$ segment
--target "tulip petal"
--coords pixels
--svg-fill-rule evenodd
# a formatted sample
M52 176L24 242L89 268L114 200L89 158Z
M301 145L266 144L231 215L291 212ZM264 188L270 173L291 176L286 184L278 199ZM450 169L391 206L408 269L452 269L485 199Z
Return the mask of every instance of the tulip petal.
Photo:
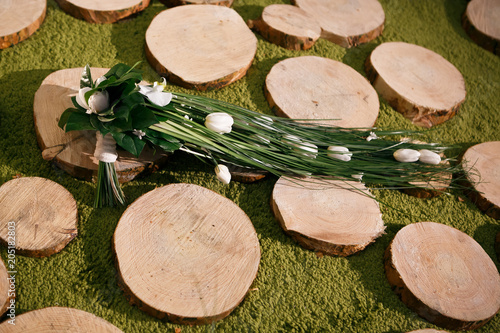
M81 89L80 89L77 95L76 96L76 102L83 108L87 110L89 109L89 107L87 102L85 99L85 94L92 89L89 87L85 87Z
M219 181L226 185L230 183L231 177L231 175L227 166L220 164L218 164L215 169L216 175Z
M172 98L172 94L159 91L155 91L151 92L146 95L149 100L153 103L157 105L162 107L168 105L170 102Z

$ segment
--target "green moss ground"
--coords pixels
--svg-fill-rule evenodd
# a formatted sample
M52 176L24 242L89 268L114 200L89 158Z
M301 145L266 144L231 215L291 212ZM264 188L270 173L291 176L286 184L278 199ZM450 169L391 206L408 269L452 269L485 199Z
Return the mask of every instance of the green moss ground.
M410 223L422 221L440 222L462 230L478 241L499 268L499 263L494 253L494 236L500 229L499 222L484 215L459 192L427 200L416 199L395 191L378 191L375 195L397 209L382 208L387 233L360 254L346 258L319 257L313 252L303 249L282 231L268 207L275 178L252 184L232 183L225 187L215 179L211 168L186 155L174 154L166 168L150 176L133 181L123 187L129 202L158 186L178 182L194 183L209 188L234 201L247 213L254 225L260 241L262 257L258 275L247 297L227 318L210 325L191 327L162 322L129 305L117 285L111 246L112 235L124 208L96 210L92 208L95 185L72 178L43 159L36 141L33 118L33 97L43 79L55 70L82 66L109 67L119 62L132 64L141 59L146 80L152 81L160 79L146 61L144 50L144 34L152 18L166 8L156 0L143 12L132 19L112 25L93 25L66 15L52 0L48 0L47 16L41 28L29 39L0 53L0 185L17 175L46 177L64 186L75 196L79 211L79 235L60 253L44 259L17 256L17 314L49 306L68 306L88 311L107 320L126 332L173 332L177 326L186 332L405 332L421 328L436 327L420 318L406 307L392 291L384 275L383 252L398 230ZM265 77L273 65L286 58L305 55L316 55L340 61L351 66L364 75L364 61L371 51L382 42L399 41L417 44L439 53L457 67L465 78L467 97L458 115L429 133L427 140L461 144L463 150L476 143L499 140L500 58L475 45L462 29L460 23L467 0L380 0L386 14L386 26L382 36L370 43L347 50L322 39L309 51L288 51L271 44L258 36L258 51L247 76L228 87L204 94L265 113L271 113L263 92ZM254 0L235 0L233 7L245 20L257 18L266 5L288 1ZM382 99L378 126L389 128L415 128ZM500 314L477 332L500 332ZM0 252L5 259L6 247L1 247Z

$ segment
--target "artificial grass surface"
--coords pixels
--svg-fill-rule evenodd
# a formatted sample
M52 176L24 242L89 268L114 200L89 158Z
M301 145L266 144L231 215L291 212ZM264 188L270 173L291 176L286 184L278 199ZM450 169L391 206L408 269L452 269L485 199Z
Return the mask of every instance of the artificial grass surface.
M48 0L47 16L40 29L27 40L0 53L0 185L17 175L46 177L69 189L77 201L79 212L79 234L62 252L47 258L40 259L17 256L17 314L49 306L68 306L88 311L107 320L125 332L172 332L179 327L185 332L320 332L405 332L421 328L438 328L419 317L405 306L392 291L385 277L382 254L399 229L410 223L428 221L444 223L467 233L482 246L498 267L499 263L494 253L494 236L500 229L499 222L483 214L460 191L426 200L414 198L396 191L383 190L375 193L378 198L389 203L394 209L381 206L387 233L359 254L345 258L321 256L302 248L283 232L271 212L269 201L276 178L271 177L254 184L232 183L226 187L216 180L212 168L185 154L175 153L165 168L152 175L132 181L123 187L129 203L158 186L179 182L193 183L209 188L234 201L246 212L254 224L260 243L262 255L258 275L247 297L227 318L209 325L191 327L162 322L129 305L117 284L111 245L112 235L124 208L92 209L95 185L72 178L43 159L36 141L33 119L33 97L45 77L56 70L83 66L87 63L94 67L110 67L119 62L131 64L141 59L146 81L160 80L145 59L144 34L153 17L167 7L156 1L136 17L116 24L94 25L74 18L63 12L52 0ZM345 49L322 39L309 51L289 51L269 43L258 36L258 50L254 61L246 76L228 87L202 94L266 113L272 114L263 92L265 77L273 65L286 58L307 55L316 55L340 61L351 66L364 76L364 60L376 46L383 42L401 41L420 45L440 54L458 68L465 80L467 97L456 117L428 132L426 140L460 144L463 150L476 143L499 140L500 58L474 44L463 30L460 24L467 0L380 0L387 16L383 36L370 43L351 49ZM258 18L265 5L290 2L275 0L235 0L233 7L245 20ZM417 128L393 110L384 100L380 98L381 106L377 126L385 128ZM500 332L500 315L498 315L477 332ZM0 251L5 260L6 250L3 246ZM182 91L179 87L171 86L171 90Z

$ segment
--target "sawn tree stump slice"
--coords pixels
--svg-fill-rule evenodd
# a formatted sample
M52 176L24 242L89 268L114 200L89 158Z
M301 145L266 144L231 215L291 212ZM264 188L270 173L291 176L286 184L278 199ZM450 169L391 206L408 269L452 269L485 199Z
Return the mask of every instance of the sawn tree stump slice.
M321 37L346 48L352 47L364 43L366 43L378 37L382 32L384 28L385 14L381 5L377 0L292 0L292 3L313 16L322 28Z
M46 0L9 0L5 1L0 1L0 50L16 44L26 39L34 33L40 26L45 19L46 11Z
M266 98L274 112L279 116L297 119L322 119L321 124L333 126L350 127L373 127L379 113L379 101L377 93L367 80L354 69L340 62L325 58L313 56L302 56L294 58L289 58L279 62L273 66L266 78L265 87Z
M251 168L241 167L229 164L227 166L231 174L231 179L239 182L246 183L250 183L258 181L266 177L269 173L268 171Z
M186 88L204 91L223 87L239 79L245 75L253 60L257 49L257 39L236 11L230 8L219 6L204 6L192 5L190 6L180 6L165 10L156 16L152 21L146 32L146 56L152 66L160 75L164 76L171 82Z
M500 3L496 0L472 0L469 3L463 17L462 23L465 30L474 42L485 49L495 54L500 55Z
M419 187L414 188L407 188L402 191L409 195L420 198L425 199L432 198L438 196L444 192L450 185L452 181L452 174L441 173L434 176L440 179L432 180L428 182L411 182L411 184ZM444 160L440 163L449 165L449 161Z
M189 184L171 184L146 193L129 206L121 218L115 231L113 241L120 284L131 304L137 305L140 309L156 317L183 324L205 324L224 318L242 301L256 276L260 259L260 251L259 242L254 228L248 216L233 202L212 191L197 185Z
M95 131L73 131L65 133L58 125L59 118L66 108L73 107L71 97L78 93L80 79L83 68L73 68L56 71L47 76L35 94L34 103L34 117L35 127L38 143L42 151L42 157L47 160L52 161L62 169L75 177L90 180L97 175L98 161L94 156L95 144ZM150 172L166 162L166 155L152 149L145 147L141 155L137 158L125 151L118 149L118 158L115 164L120 182L130 181L140 174ZM103 75L110 69L107 68L91 68L93 80Z
M469 330L479 328L490 320L500 310L500 276L495 265L489 256L474 239L462 232L446 225L432 222L422 222L407 225L398 232L387 249L384 256L386 276L393 289L400 297L403 303L419 315L435 325L452 330Z
M385 228L378 203L373 199L369 197L370 193L360 182L353 181L345 182L337 180L316 180L311 178L301 181L297 179L291 180L282 177L277 182L272 193L271 206L274 214L284 230L301 245L308 249L321 252L328 255L347 256L363 250L367 246L384 233ZM353 190L344 189L349 185Z
M488 142L482 143L473 146L467 149L462 158L462 162L464 170L471 170L466 175L468 185L474 188L477 191L467 191L468 195L475 204L487 215L495 219L500 219L500 171L498 167L500 164L500 141L492 141Z
M275 4L265 7L260 18L256 20L248 20L249 27L257 31L267 40L286 49L297 50L307 50L313 46L321 34L321 28L313 17L301 9L295 6L283 4Z
M8 308L11 304L11 300L15 300L15 285L11 287L11 276L8 272L8 270L5 265L2 259L0 257L0 316L7 312ZM9 271L15 271L15 265L13 262L12 267L14 269L9 269ZM15 260L15 253L10 255L14 256L11 260ZM15 306L13 310L15 312Z
M366 71L369 79L380 94L391 106L414 124L427 128L440 124L455 116L460 106L464 102L466 94L464 79L460 72L450 63L440 55L422 47L416 45L400 42L382 43L372 51L366 62Z
M84 20L91 23L112 23L130 16L143 10L149 5L150 0L69 0L55 0L64 11L76 18Z
M11 241L9 232L15 232L15 244L16 254L20 254L35 257L45 257L61 251L77 234L78 213L76 202L70 192L60 185L50 180L37 177L23 177L8 181L0 187L0 241L7 246Z
M231 7L233 0L159 0L160 2L169 7L172 7L184 5L216 5L228 7Z
M59 307L49 307L27 312L16 316L15 321L15 325L10 324L7 320L0 324L0 333L52 333L75 332L115 333L123 332L107 321L90 313L75 308Z

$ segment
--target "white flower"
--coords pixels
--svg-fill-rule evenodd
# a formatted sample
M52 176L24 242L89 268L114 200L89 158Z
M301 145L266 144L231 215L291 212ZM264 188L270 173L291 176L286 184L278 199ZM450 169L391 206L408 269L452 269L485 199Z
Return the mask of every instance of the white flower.
M167 92L163 92L166 85L165 79L163 77L163 83L154 82L154 86L147 86L139 85L139 92L144 95L153 103L157 105L162 107L168 105L172 98L172 94Z
M421 153L416 150L410 149L397 149L393 154L394 157L397 161L402 162L415 162L419 160L420 154Z
M234 121L232 117L228 114L223 112L216 112L208 115L207 116L204 123L206 127L220 134L229 133L231 132Z
M134 129L132 133L137 136L142 140L142 136L143 137L147 134L141 130Z
M434 164L436 165L440 163L441 162L441 158L440 155L431 151L426 149L421 149L423 150L419 150L420 155L419 160L420 161L427 164Z
M106 80L107 80L106 76L102 76L98 78L95 83L96 86L99 86L100 83Z
M83 108L87 110L86 113L89 114L94 113L98 113L105 110L109 107L109 97L106 91L101 92L97 91L88 98L88 103L85 98L85 94L92 89L88 87L86 87L79 90L79 92L76 96L76 102Z
M363 174L362 172L358 174L355 174L351 175L351 177L356 179L360 181L362 180Z
M85 94L92 89L89 87L83 87L85 88L81 88L76 96L76 102L83 108L87 110L89 110L89 108L88 104L85 99ZM89 113L88 111L87 113Z
M291 135L286 135L283 137L283 141L294 147L293 150L307 157L314 158L316 158L318 151L318 147L312 143L304 142L299 138L295 136Z
M231 177L231 175L227 166L220 164L218 164L215 168L215 172L218 179L220 181L224 184L226 185L230 183Z
M350 153L348 148L340 146L329 146L327 149L327 155L328 157L338 159L346 162L351 160L352 153Z
M365 139L368 141L370 141L374 139L378 139L378 137L374 132L370 132L369 136Z

